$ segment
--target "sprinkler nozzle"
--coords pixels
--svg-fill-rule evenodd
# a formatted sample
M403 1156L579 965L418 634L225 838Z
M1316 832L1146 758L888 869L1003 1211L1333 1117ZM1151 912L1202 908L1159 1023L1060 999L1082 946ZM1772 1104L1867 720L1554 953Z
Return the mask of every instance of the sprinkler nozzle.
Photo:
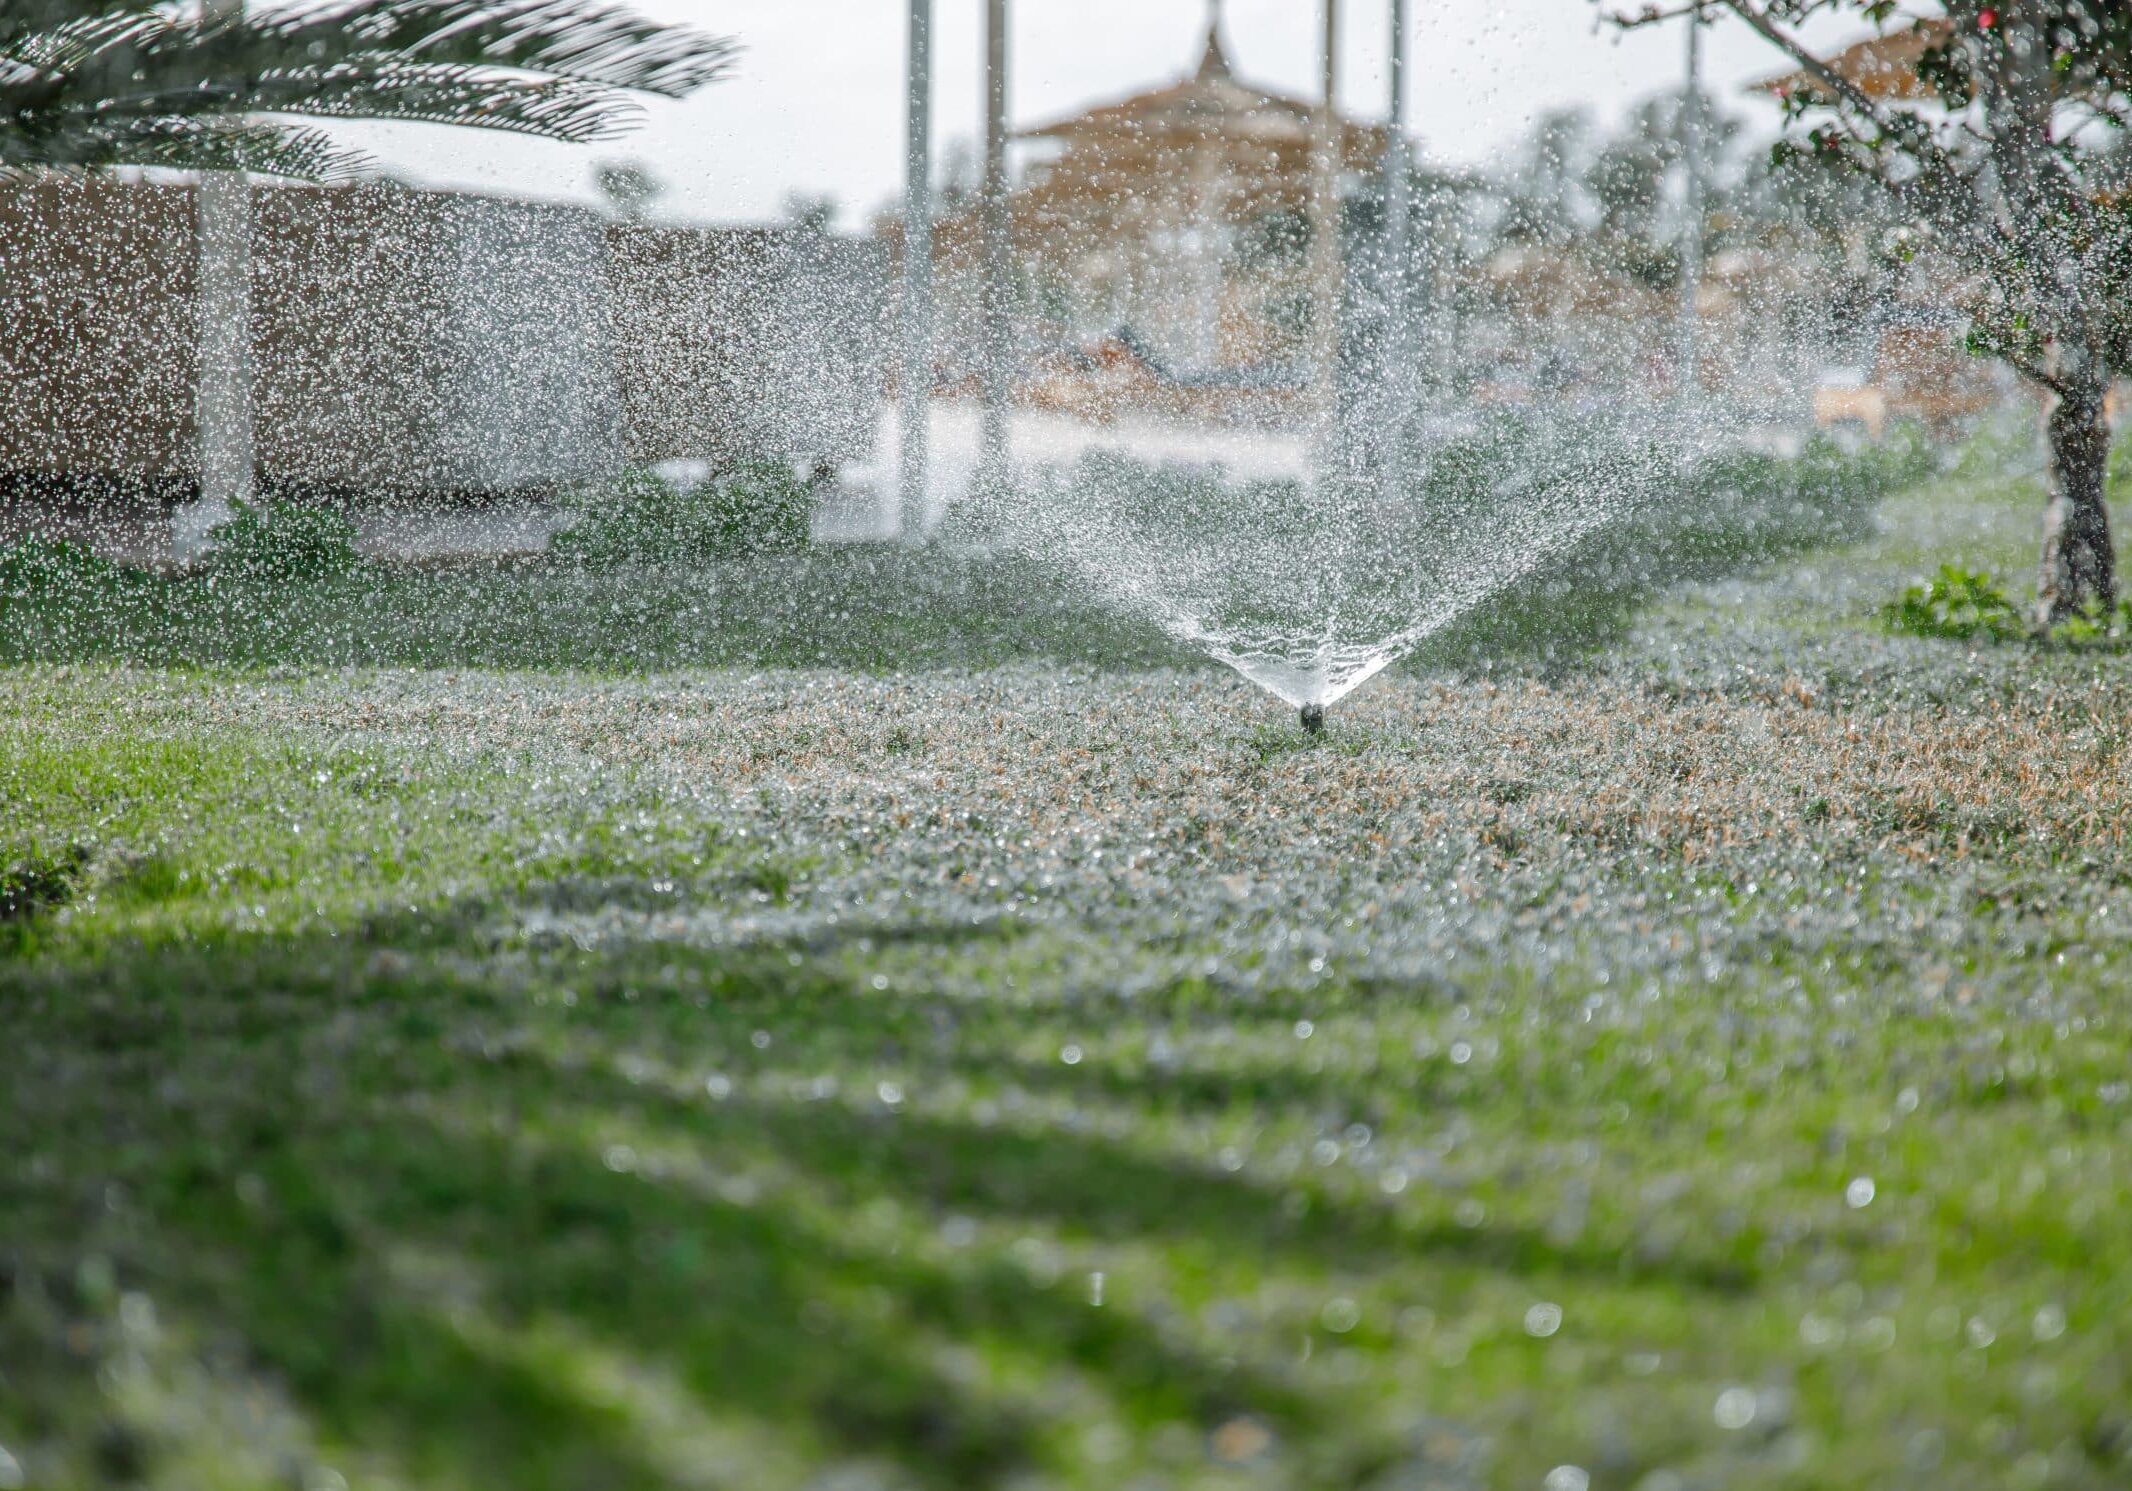
M1314 702L1302 706L1300 712L1301 723L1306 732L1315 735L1323 733L1325 716L1323 705Z

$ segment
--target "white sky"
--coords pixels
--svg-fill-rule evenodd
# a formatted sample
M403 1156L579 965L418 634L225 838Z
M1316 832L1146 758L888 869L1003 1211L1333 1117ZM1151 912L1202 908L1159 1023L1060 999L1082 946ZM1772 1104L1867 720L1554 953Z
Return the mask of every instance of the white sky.
M653 103L641 130L604 146L576 147L410 127L368 127L349 133L395 168L417 179L520 194L589 199L592 162L621 156L642 159L668 186L657 215L680 220L733 221L775 218L789 192L831 195L854 225L900 191L905 0L635 0L641 13L737 37L745 48L734 76L681 103ZM1685 36L1677 25L1622 37L1596 31L1590 0L1412 0L1410 117L1426 157L1454 161L1483 159L1515 139L1538 111L1580 100L1609 117L1643 94L1679 84ZM1196 64L1206 19L1206 0L1012 0L1011 110L1016 124L1033 123L1176 78ZM1317 0L1227 0L1225 31L1239 77L1278 91L1308 95L1317 73ZM935 0L935 150L979 127L982 0ZM1386 0L1343 0L1343 107L1380 118L1385 111ZM1706 77L1731 108L1771 120L1771 109L1739 93L1741 83L1782 69L1782 58L1730 18L1706 32Z

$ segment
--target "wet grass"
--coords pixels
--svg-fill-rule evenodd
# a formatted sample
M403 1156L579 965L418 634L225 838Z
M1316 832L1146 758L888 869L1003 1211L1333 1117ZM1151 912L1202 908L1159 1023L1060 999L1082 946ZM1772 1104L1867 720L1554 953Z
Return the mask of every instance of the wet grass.
M198 573L165 578L42 546L0 547L0 662L125 662L164 668L380 667L534 669L629 675L688 667L838 668L878 674L1044 662L1111 669L1212 666L1145 618L1108 608L1070 575L1009 547L835 548L738 554L720 526L737 521L715 501L651 503L626 480L578 541L536 558L425 569L357 561L338 514L296 507L245 514ZM1437 492L1414 498L1453 532L1487 534L1493 504L1539 499L1493 489L1500 469L1540 459L1553 504L1574 506L1583 487L1633 486L1642 494L1561 561L1484 599L1423 645L1420 664L1440 669L1568 663L1625 635L1644 603L1682 582L1749 572L1788 555L1865 536L1882 496L1926 467L1921 446L1844 452L1818 442L1792 461L1738 450L1709 455L1665 480L1674 452L1595 436L1607 458L1589 471L1569 458L1577 442L1558 438L1542 458L1505 430L1471 442ZM1126 464L1084 502L1125 501L1137 488L1185 534L1197 532L1180 514L1223 513L1200 538L1240 555L1265 548L1270 524L1297 505L1279 483L1235 491Z
M648 676L25 665L0 672L0 863L18 889L0 926L0 1475L32 1486L807 1487L2120 1487L2132 1472L2132 886L2121 657L1884 637L1872 619L1925 523L2010 537L2034 508L1936 492L1894 502L1884 536L1746 585L1730 580L1677 599L1576 679L1385 677L1342 704L1319 741L1217 674L1002 667L877 678L844 666Z

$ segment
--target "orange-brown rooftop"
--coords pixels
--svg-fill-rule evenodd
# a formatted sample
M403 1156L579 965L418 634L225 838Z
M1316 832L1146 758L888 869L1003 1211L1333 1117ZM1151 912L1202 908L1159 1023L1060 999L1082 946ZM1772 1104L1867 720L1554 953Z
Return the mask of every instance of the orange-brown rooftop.
M1952 23L1944 18L1922 20L1907 28L1858 41L1826 61L1831 71L1875 99L1924 100L1935 96L1918 76L1918 64L1927 51L1944 43L1952 33ZM1803 68L1755 84L1754 89L1783 96L1799 90L1821 90L1827 85Z
M1174 83L1019 132L1025 138L1080 138L1125 133L1143 137L1166 134L1202 135L1214 132L1233 139L1257 137L1269 143L1308 141L1317 109L1314 103L1256 88L1236 80L1218 25L1210 26L1200 64L1192 74Z

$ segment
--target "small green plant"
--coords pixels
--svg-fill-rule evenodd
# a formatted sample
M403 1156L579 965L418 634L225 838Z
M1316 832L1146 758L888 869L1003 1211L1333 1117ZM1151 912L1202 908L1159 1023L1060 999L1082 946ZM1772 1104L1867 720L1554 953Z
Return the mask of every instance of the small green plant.
M82 846L74 845L55 857L32 854L0 861L0 952L18 952L31 942L35 923L72 900L88 857Z
M2024 637L2030 632L2016 605L1986 572L1944 563L1932 579L1910 585L1882 609L1882 621L1889 630L1902 634L1943 639L2004 641Z
M2124 600L2108 613L2093 609L2078 613L2052 626L2048 635L2053 642L2074 645L2086 645L2118 640L2132 633L2132 600Z
M255 581L286 584L347 574L359 565L354 524L343 512L330 508L279 502L238 505L234 518L212 529L208 563L212 573Z
M58 856L29 855L0 865L0 922L23 921L63 904L72 897L76 878L86 860L86 853L77 846Z
M762 460L739 463L692 487L681 490L647 468L633 468L587 503L583 519L554 539L550 550L558 557L592 567L685 563L803 550L808 545L815 489L783 463Z

